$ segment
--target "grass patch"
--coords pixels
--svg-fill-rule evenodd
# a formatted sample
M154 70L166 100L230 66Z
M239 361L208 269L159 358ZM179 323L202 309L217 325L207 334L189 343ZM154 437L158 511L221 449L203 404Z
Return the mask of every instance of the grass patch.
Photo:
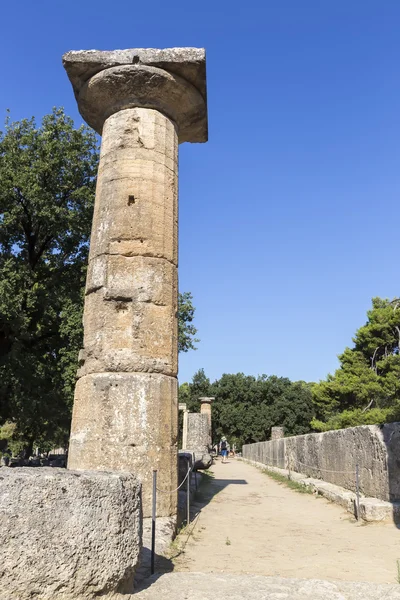
M165 553L164 553L166 557L170 559L175 558L180 555L181 549L181 545L179 540L178 539L178 535L170 544L168 548ZM182 528L178 533L179 536L182 532Z
M264 469L262 472L267 475L272 479L277 482L284 485L289 488L300 493L307 494L313 494L312 490L306 486L305 486L298 482L289 479L283 475L277 472L271 471Z
M209 469L207 469L201 472L205 475L206 475L211 478L215 478L215 476L214 472Z

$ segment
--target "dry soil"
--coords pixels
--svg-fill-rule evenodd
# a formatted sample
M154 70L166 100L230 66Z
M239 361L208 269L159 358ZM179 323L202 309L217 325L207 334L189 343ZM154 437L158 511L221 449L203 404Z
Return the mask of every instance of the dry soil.
M178 536L171 554L175 571L217 572L272 576L386 583L396 583L398 575L397 562L400 557L400 530L393 524L359 524L342 508L323 499L294 491L273 480L259 469L236 459L230 459L226 465L218 461L212 468L214 478L206 482L200 490L197 503L194 507L193 523Z

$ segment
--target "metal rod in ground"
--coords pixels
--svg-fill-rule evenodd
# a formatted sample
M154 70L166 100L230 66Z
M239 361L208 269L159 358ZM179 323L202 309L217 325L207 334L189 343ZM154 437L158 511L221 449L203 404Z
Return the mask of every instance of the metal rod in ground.
M359 479L359 466L360 465L356 464L356 501L357 505L356 509L357 513L357 520L360 520L360 498Z
M187 485L187 525L191 524L190 523L190 471L190 464L188 459L188 466Z
M155 544L156 522L156 504L157 482L157 470L153 470L153 485L152 508L152 521L151 544L151 574L153 575L155 571Z

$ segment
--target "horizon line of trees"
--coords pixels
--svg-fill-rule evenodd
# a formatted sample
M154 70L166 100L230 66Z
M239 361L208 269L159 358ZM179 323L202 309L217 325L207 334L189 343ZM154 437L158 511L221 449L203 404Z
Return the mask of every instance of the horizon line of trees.
M75 129L72 119L66 116L62 108L55 108L37 125L34 118L13 122L6 118L4 131L0 133L0 451L2 440L16 451L20 448L29 453L34 444L44 448L67 444L79 352L82 345L82 313L88 253L99 153L97 136L85 126ZM353 342L339 357L339 368L320 383L293 382L283 377L263 375L259 377L225 374L212 384L201 369L190 382L179 387L180 400L195 409L200 395L214 395L214 436L227 435L236 444L267 439L272 425L283 425L291 435L365 424L381 423L400 419L400 299L373 298L366 323L356 331ZM180 353L195 349L197 330L193 323L195 310L191 293L179 293L178 317Z
M190 383L182 383L179 388L179 402L186 402L190 411L198 412L200 406L198 398L202 396L215 396L213 407L213 440L217 441L224 434L241 448L242 444L268 440L273 426L284 426L286 435L297 435L363 425L381 424L400 420L400 298L382 299L377 297L372 299L372 307L367 313L367 322L355 332L352 348L347 347L339 357L340 364L337 370L318 383L301 381L291 382L288 378L263 375L256 377L243 374L224 374L214 382L210 382L203 369L198 370Z
M273 426L285 426L285 435L301 435L309 432L313 413L311 385L303 381L293 382L284 377L262 375L257 377L241 373L233 374L224 374L212 384L203 369L198 369L190 383L184 383L179 386L179 402L186 403L189 412L199 412L200 408L199 398L203 396L215 396L212 406L212 433L213 443L217 443L224 434L227 438L230 444L235 444L239 450L243 444L267 440Z

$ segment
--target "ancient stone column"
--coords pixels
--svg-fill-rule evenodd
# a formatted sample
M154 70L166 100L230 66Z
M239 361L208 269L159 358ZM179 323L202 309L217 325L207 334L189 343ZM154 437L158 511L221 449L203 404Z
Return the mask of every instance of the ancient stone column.
M200 410L201 414L203 414L207 416L209 427L209 445L211 448L212 442L212 420L211 405L212 401L216 398L212 397L200 397L199 400L201 404Z
M188 417L189 411L185 410L183 414L183 428L182 443L182 447L183 449L187 449L188 431Z
M197 453L208 453L210 445L209 422L207 415L200 413L188 413L188 423L187 446L187 450Z
M284 438L284 427L277 427L277 426L271 428L271 440L275 440L279 439Z
M177 270L178 248L178 144L182 142L205 142L207 138L205 59L204 49L176 48L166 50L138 49L107 52L91 51L69 52L62 58L74 90L81 115L102 137L84 308L84 347L80 355L80 365L75 393L68 463L68 469L132 471L140 478L143 488L143 512L145 517L151 514L152 469L158 469L158 486L166 491L177 487ZM176 515L177 494L161 494L157 501L158 516Z
M186 449L187 445L188 425L188 414L187 405L184 403L180 403L178 407L179 411L183 411L183 416L182 437L182 450Z

